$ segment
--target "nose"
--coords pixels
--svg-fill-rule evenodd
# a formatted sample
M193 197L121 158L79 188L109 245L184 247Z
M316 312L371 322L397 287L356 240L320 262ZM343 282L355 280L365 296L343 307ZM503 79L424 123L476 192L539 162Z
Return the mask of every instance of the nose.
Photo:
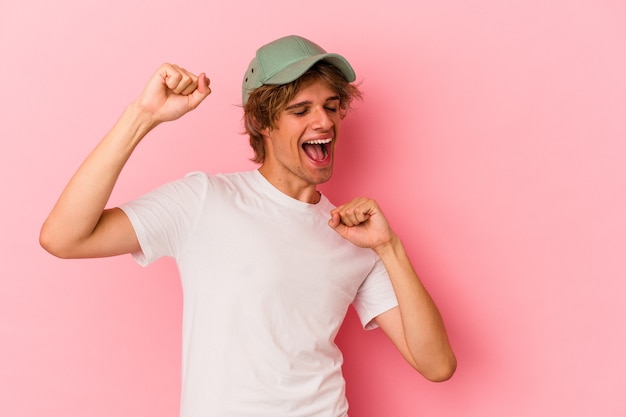
M313 119L311 125L312 128L316 130L328 130L333 126L334 122L328 113L328 111L323 107L318 107L313 113Z

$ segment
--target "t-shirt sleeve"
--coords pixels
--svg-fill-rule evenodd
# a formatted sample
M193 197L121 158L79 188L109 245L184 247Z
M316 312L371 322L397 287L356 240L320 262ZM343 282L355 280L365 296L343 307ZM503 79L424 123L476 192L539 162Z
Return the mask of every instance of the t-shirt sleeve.
M168 183L134 200L120 206L129 218L137 236L142 251L132 254L134 258L140 265L145 266L164 256L176 258L198 218L206 193L208 180L206 174L196 172L188 174L185 178Z
M370 273L361 285L353 302L354 307L363 327L368 330L377 328L379 326L372 320L377 316L397 306L398 302L387 272L380 258L377 258L375 265Z

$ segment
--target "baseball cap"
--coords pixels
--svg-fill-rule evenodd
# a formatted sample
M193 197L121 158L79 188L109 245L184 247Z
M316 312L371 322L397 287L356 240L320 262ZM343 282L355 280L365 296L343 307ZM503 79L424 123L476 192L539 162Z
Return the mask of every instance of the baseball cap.
M257 50L254 58L250 63L244 77L242 85L242 103L245 105L251 92L262 85L281 85L289 83L297 79L301 76L317 62L323 60L337 67L342 73L348 82L353 82L356 78L354 70L346 59L340 55L332 53L328 53L318 45L300 36L291 35L276 40L261 47Z

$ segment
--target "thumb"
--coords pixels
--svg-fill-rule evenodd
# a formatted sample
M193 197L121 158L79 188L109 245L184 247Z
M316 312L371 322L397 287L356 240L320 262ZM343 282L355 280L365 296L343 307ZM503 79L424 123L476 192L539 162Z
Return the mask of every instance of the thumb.
M345 225L341 223L339 213L333 213L328 221L328 226L331 228L340 235L343 236L345 231L346 227Z
M211 92L210 85L210 80L207 78L205 73L201 73L198 77L198 86L189 97L189 104L191 109L195 109Z

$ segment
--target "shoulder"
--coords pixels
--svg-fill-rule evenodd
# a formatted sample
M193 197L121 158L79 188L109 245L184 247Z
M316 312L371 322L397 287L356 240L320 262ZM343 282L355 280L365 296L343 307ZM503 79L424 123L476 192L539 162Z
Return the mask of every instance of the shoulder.
M201 171L191 171L182 178L175 180L165 184L165 188L185 188L197 191L199 193L213 192L221 190L224 191L240 188L246 183L246 179L251 176L249 172L239 172L223 174L211 174Z
M257 187L255 185L256 178L253 171L245 171L239 172L211 174L200 171L193 171L186 174L184 177L165 185L164 190L171 197L176 200L190 202L191 199L197 203L204 204L209 202L214 205L219 201L227 202L234 200L238 200L246 196L255 195Z
M246 171L226 173L221 173L211 174L201 171L191 171L184 176L181 181L199 186L204 185L204 186L225 187L238 187L249 182L254 179L255 175L254 171Z

